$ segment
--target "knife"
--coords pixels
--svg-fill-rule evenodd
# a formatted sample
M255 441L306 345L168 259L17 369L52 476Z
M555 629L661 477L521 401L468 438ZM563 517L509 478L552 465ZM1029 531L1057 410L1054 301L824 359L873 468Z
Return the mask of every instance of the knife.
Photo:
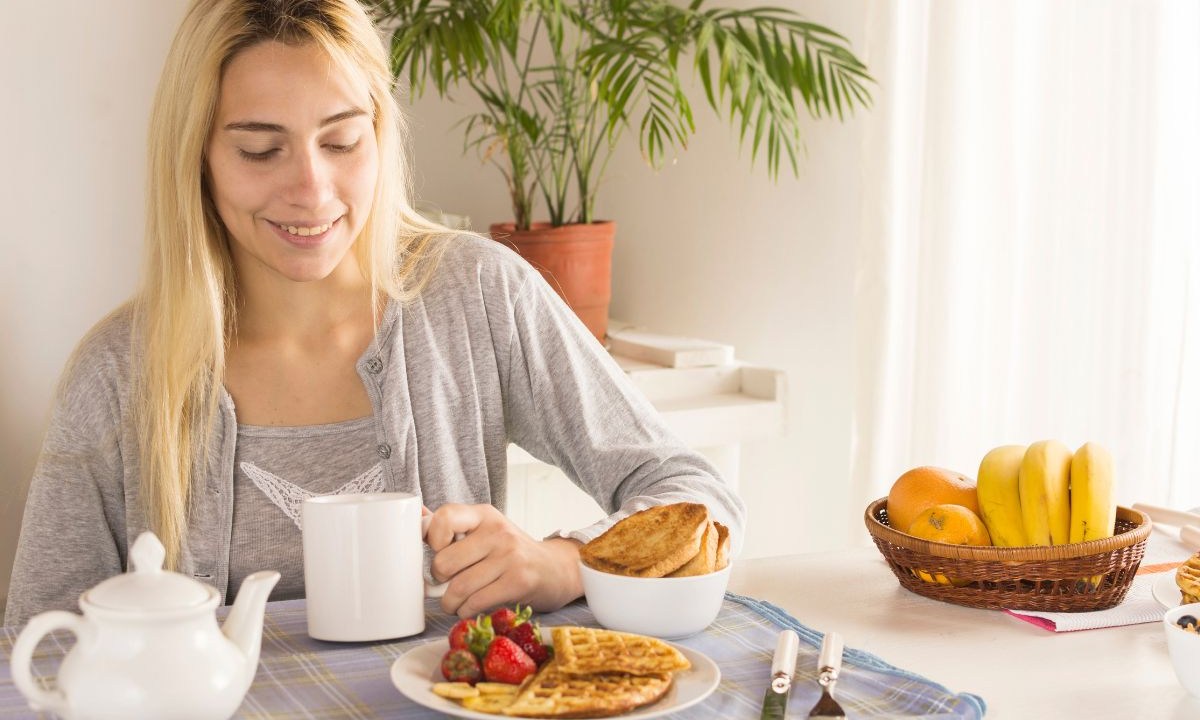
M788 700L797 658L799 639L794 631L788 629L781 632L778 638L771 668L771 679L764 698L760 720L782 720L786 715Z

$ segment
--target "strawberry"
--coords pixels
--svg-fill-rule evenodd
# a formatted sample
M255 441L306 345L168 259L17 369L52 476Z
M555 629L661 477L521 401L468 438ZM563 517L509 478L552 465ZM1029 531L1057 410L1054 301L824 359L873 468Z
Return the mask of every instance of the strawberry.
M516 643L539 667L550 657L552 649L541 641L540 627L535 623L525 622L513 627L506 636Z
M496 637L489 647L483 661L483 670L484 676L488 681L515 684L519 684L528 676L534 673L537 669L536 663L513 641L505 637Z
M467 648L479 658L483 658L496 635L493 630L490 617L485 615L478 615L469 627L466 638Z
M520 604L516 604L515 609L504 608L496 609L490 616L493 630L496 636L508 636L510 630L515 626L528 621L532 612L532 607L521 608Z
M475 625L475 619L466 618L458 621L451 629L448 635L449 647L452 649L468 649L468 636L470 628Z
M468 650L461 648L449 650L443 657L441 663L441 672L446 680L452 682L466 682L472 685L481 679L482 673L478 659Z

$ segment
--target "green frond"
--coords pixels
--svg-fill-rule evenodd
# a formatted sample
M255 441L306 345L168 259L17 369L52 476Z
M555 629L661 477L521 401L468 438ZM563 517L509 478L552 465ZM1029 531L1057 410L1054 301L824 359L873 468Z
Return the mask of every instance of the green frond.
M692 53L692 71L709 106L736 129L740 144L748 144L752 164L762 156L773 180L785 156L795 173L803 147L799 117L801 107L810 117L834 116L842 121L857 108L870 107L873 79L845 37L784 7L721 8L706 0L523 0L364 0L383 28L390 30L390 61L396 78L407 78L412 96L420 96L430 83L443 98L457 86L476 92L485 110L466 118L464 144L501 169L509 188L517 220L529 220L535 197L541 197L552 219L566 221L568 189L574 187L579 202L577 217L590 218L608 161L627 129L637 133L640 152L649 164L658 168L672 148L685 149L696 127L694 112L679 71L680 58ZM641 115L635 131L632 117Z

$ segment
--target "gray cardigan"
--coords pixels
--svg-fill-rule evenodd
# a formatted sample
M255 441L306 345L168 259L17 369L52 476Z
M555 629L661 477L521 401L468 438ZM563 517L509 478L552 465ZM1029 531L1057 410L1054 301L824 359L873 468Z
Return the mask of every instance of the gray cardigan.
M389 490L418 493L431 509L448 502L505 505L508 442L559 468L612 515L597 524L563 534L586 542L623 516L652 504L687 499L703 501L730 530L735 548L740 547L745 513L743 504L707 461L687 448L667 430L654 409L535 270L502 244L466 236L453 239L422 296L408 304L389 303L374 342L356 365L372 404L377 447ZM147 525L138 501L139 469L135 428L130 416L132 351L130 310L127 305L97 325L82 341L62 379L25 508L5 617L6 625L23 624L32 614L51 609L75 609L81 592L126 568L127 547ZM179 569L227 593L233 501L233 465L237 423L232 398L223 392L204 473L194 479L192 511Z

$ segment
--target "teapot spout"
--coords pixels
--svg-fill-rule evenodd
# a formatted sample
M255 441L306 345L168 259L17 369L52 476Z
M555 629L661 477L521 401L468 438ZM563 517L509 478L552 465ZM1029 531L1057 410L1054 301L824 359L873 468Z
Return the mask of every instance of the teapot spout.
M260 571L247 576L242 582L235 602L222 627L223 634L240 649L245 658L248 675L246 679L247 685L252 681L257 669L261 643L265 606L271 591L281 577L277 571Z

